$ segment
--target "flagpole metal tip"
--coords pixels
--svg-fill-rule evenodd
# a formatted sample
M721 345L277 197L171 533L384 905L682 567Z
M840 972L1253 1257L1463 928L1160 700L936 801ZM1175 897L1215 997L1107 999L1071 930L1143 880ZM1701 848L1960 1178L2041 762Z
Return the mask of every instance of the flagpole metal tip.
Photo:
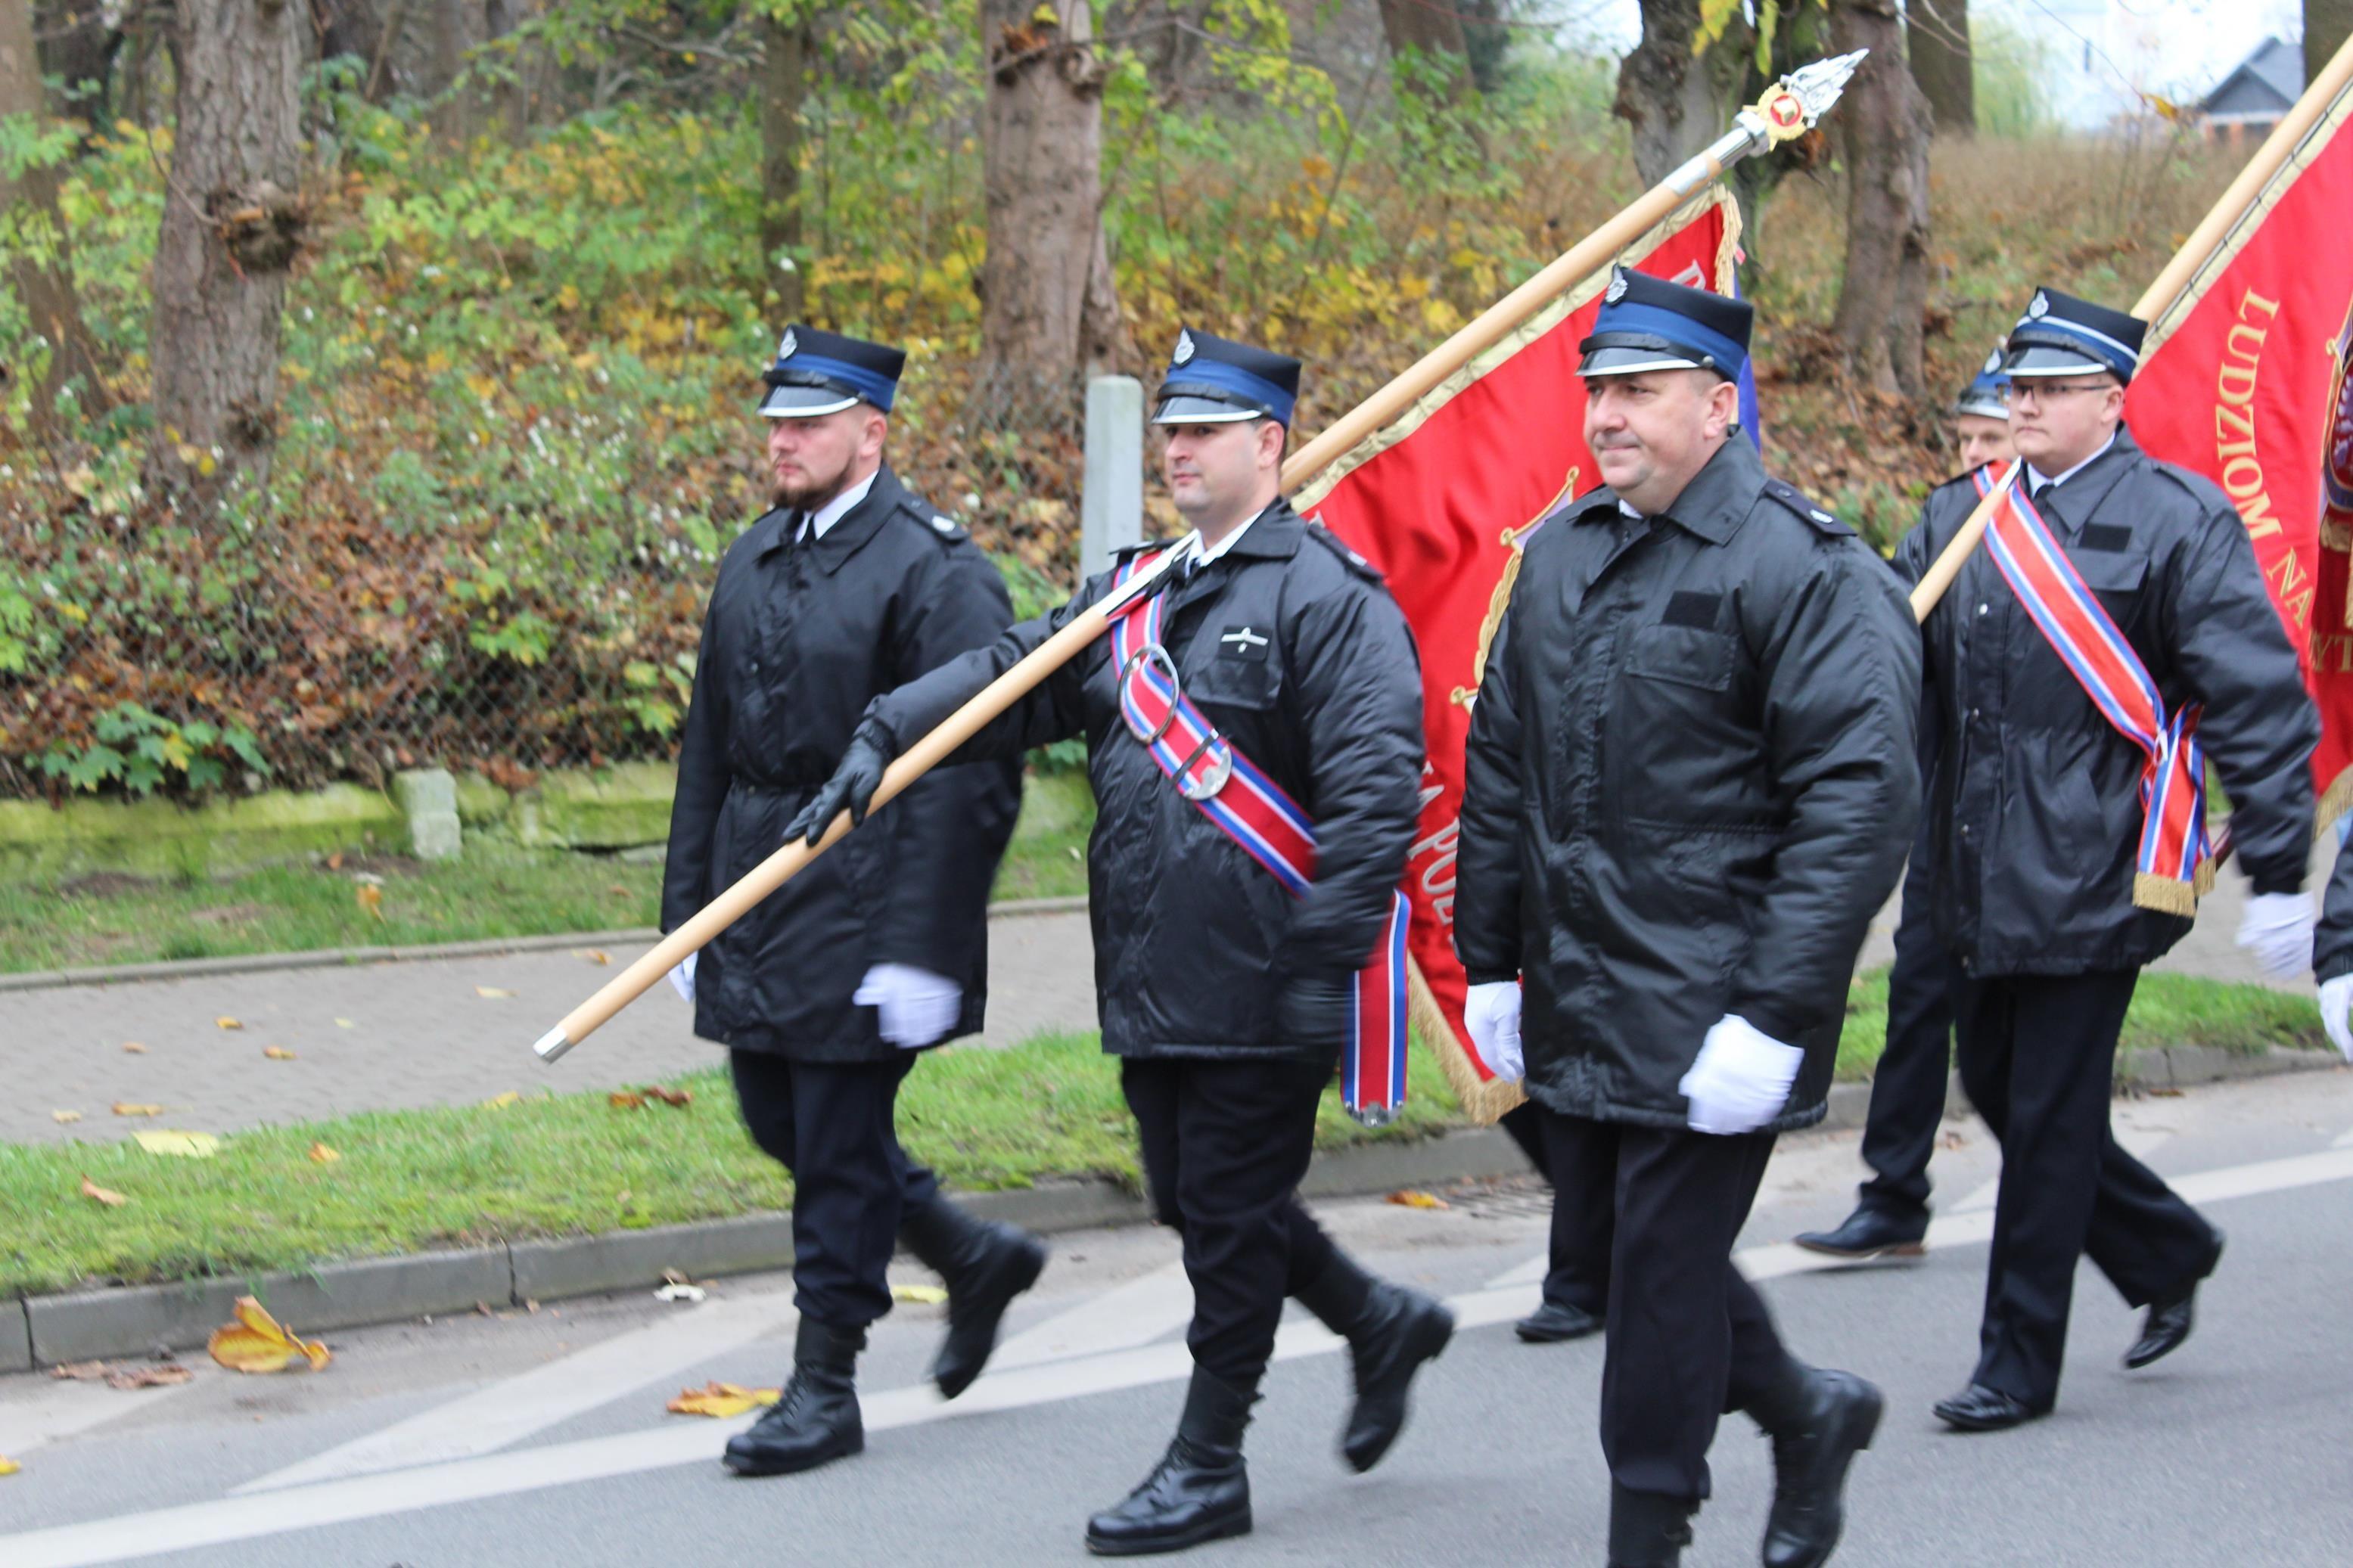
M1870 51L1862 48L1846 55L1820 59L1787 75L1782 83L1803 105L1806 127L1811 128L1836 104L1846 86Z
M537 1041L533 1047L535 1054L544 1062L553 1064L572 1047L573 1042L567 1038L562 1026L558 1026L549 1031Z

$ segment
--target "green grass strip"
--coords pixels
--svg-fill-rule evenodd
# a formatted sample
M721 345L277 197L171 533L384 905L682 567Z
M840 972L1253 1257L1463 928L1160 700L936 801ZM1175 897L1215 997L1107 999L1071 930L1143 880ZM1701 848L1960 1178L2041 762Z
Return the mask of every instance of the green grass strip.
M227 1135L213 1159L153 1156L132 1142L0 1145L0 1293L47 1292L95 1282L147 1282L296 1270L335 1260L491 1241L597 1234L789 1207L790 1182L744 1132L724 1070L710 1068L673 1081L694 1094L689 1109L614 1110L604 1091L525 1099L514 1103L378 1112ZM962 1190L1027 1186L1055 1176L1109 1176L1134 1185L1138 1158L1117 1072L1092 1034L1040 1037L1009 1051L951 1047L920 1063L901 1094L899 1129L910 1153ZM1415 1050L1409 1103L1398 1122L1375 1134L1355 1125L1327 1095L1317 1130L1318 1147L1427 1136L1459 1123L1458 1112L1429 1051ZM130 1199L117 1209L81 1195L83 1176ZM314 1142L342 1155L331 1164L309 1157Z

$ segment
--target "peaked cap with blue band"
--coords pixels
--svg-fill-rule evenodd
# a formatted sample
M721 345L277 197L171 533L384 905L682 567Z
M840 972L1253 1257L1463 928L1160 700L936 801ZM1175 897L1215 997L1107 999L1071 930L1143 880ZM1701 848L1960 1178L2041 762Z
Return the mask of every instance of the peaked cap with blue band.
M1181 330L1162 384L1152 422L1156 425L1216 423L1267 417L1288 428L1293 414L1301 367L1298 360L1187 328Z
M1579 376L1612 375L1662 369L1711 369L1726 381L1738 381L1746 363L1754 319L1753 308L1744 301L1711 291L1683 286L1620 267L1613 273L1592 333L1580 342Z
M2009 376L2003 369L2004 349L1998 348L1990 353L1981 368L1957 399L1954 410L1957 415L2008 420L2010 416L2007 400L2010 385Z
M2104 372L2128 384L2137 369L2147 325L2133 316L2048 289L2041 289L2008 338L2003 369L2011 378L2052 376Z
M906 357L902 350L795 324L781 338L776 357L764 377L769 390L758 409L763 416L779 418L812 417L845 409L861 400L889 414Z

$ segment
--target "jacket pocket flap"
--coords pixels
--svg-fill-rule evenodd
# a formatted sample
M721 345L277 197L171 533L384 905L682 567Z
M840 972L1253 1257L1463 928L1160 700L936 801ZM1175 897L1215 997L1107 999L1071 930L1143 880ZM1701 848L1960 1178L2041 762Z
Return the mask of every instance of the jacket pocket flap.
M1663 624L1639 627L1632 637L1626 667L1628 674L1672 681L1711 690L1725 690L1730 686L1734 664L1734 639L1727 635L1686 626Z
M2096 592L2114 593L2131 593L2141 589L2147 572L2148 562L2146 556L2132 554L2089 552L2071 557L2085 584Z

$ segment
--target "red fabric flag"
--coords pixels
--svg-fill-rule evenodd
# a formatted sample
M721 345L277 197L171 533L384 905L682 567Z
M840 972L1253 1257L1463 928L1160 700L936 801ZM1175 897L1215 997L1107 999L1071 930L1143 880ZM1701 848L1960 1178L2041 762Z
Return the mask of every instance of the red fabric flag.
M1609 277L1606 269L1585 279L1386 427L1333 463L1294 499L1298 511L1319 519L1381 569L1416 632L1423 668L1428 747L1419 834L1408 866L1415 1021L1440 1058L1458 1098L1475 1119L1490 1121L1520 1100L1517 1085L1498 1079L1479 1058L1461 1024L1465 981L1451 943L1455 848L1472 699L1517 570L1518 545L1534 525L1568 498L1600 483L1581 434L1586 398L1577 371L1579 341L1590 332ZM1730 194L1715 187L1628 248L1626 264L1678 282L1732 293L1740 219Z
M2269 182L2182 295L2153 321L2127 400L2127 421L2146 451L2213 479L2236 505L2322 715L2324 734L2313 762L2323 821L2335 817L2353 796L2353 249L2345 243L2346 217L2353 212L2353 89L2340 93L2303 144Z

